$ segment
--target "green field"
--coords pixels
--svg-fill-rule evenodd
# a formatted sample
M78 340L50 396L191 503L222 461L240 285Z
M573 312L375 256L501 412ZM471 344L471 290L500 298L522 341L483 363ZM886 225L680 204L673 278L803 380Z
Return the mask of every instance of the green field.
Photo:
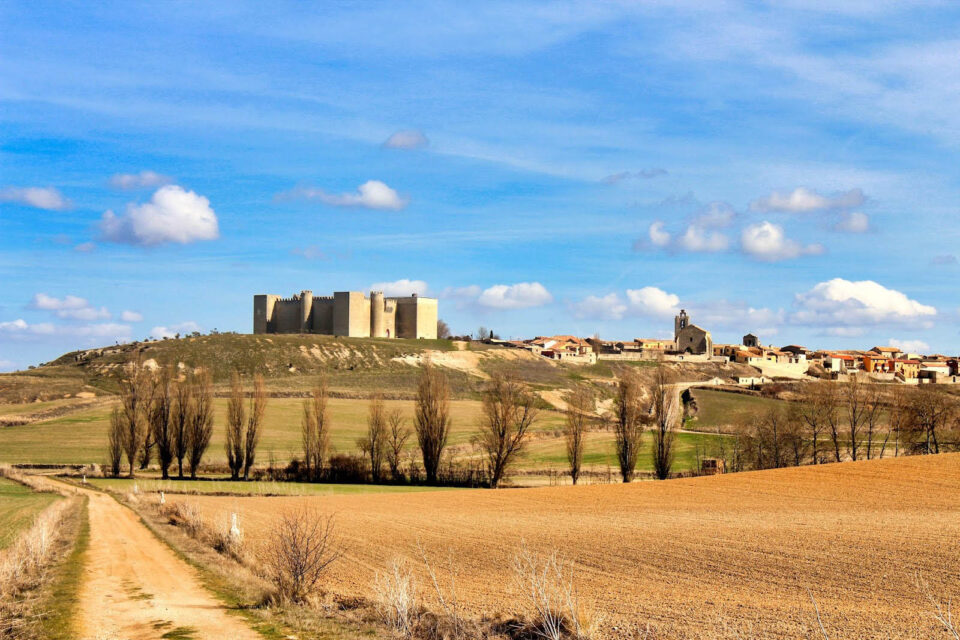
M92 478L87 481L96 487L124 493L132 492L135 483L140 492L155 492L201 494L229 494L259 496L301 496L346 495L378 493L401 493L446 490L450 488L414 486L305 483L289 482L255 481L248 482L224 480L165 480L149 478L128 479L124 478Z
M698 412L694 420L688 421L687 428L695 431L724 432L732 432L734 427L741 424L747 423L772 407L783 404L784 401L769 398L705 389L694 389L692 393L697 402Z
M23 485L5 478L0 478L0 549L4 548L12 542L20 532L31 524L35 516L59 497L55 494L49 493L38 493Z

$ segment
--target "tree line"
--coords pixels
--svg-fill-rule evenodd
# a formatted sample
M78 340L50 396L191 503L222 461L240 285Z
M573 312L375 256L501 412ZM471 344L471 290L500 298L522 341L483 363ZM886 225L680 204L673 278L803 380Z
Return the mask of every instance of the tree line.
M774 468L918 454L932 454L957 449L957 432L960 427L960 404L955 396L944 390L929 386L913 387L877 383L861 376L852 376L845 382L815 381L802 383L793 401L777 403L738 427L734 436L720 439L713 454L724 460L728 471Z

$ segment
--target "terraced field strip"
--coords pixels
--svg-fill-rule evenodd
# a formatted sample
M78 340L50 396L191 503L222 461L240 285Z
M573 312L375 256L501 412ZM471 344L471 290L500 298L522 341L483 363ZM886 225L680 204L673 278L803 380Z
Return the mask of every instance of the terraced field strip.
M231 511L239 511L248 540L265 542L278 512L306 504L335 515L348 555L334 568L329 587L342 594L370 596L375 573L398 555L416 559L418 541L436 558L441 581L445 580L443 559L450 552L459 570L459 598L474 615L515 612L519 598L512 585L511 561L523 541L537 552L558 551L575 564L580 592L603 615L606 631L615 637L627 628L651 624L669 638L727 637L725 629L737 629L742 637L813 638L815 615L807 589L816 597L830 638L935 638L939 632L915 577L920 573L939 597L960 596L960 453L848 463L659 482L515 490L470 490L434 493L296 498L229 498L177 496L199 505L208 518L228 518ZM430 579L420 571L421 585Z

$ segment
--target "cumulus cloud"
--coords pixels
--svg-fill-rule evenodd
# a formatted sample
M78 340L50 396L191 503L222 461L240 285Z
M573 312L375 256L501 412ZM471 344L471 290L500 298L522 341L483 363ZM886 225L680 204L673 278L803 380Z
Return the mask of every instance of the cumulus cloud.
M691 224L687 229L685 233L677 239L677 244L681 249L692 252L717 252L726 250L729 245L729 241L726 235L718 231L709 231L695 224Z
M354 207L381 210L401 210L408 204L408 200L402 197L393 189L381 181L375 180L369 180L358 187L356 193L332 194L320 189L308 187L301 187L280 195L281 198L299 198L309 200L315 200L331 206L344 207Z
M60 210L68 208L71 204L60 193L57 189L50 187L7 187L0 190L0 202L13 202L45 210Z
M295 255L299 255L309 260L328 260L329 258L328 254L320 247L315 245L312 245L301 248L295 248L291 250L291 253Z
M93 307L86 299L76 296L68 295L61 299L42 293L37 293L28 306L29 308L51 312L60 318L87 321L109 319L111 315L106 307Z
M651 224L648 230L648 234L651 242L654 246L661 247L665 247L669 245L671 240L671 234L664 229L664 223L661 221L656 221Z
M387 148L409 150L423 148L429 146L429 141L425 135L419 130L400 130L390 135L383 143L383 147Z
M414 294L421 296L425 296L428 291L428 286L426 282L421 280L400 279L392 282L381 282L370 284L369 291L382 291L385 296L405 297Z
M805 246L793 240L787 238L782 227L772 223L765 221L744 228L741 233L741 247L744 253L762 261L773 262L794 258L804 255L814 255L823 253L823 245L813 244Z
M120 316L121 321L126 322L139 322L143 320L142 314L138 312L129 310L124 310Z
M930 262L934 265L943 266L950 265L954 265L958 263L958 259L956 255L950 254L942 254L934 257Z
M4 359L0 359L0 371L6 372L13 371L17 369L16 364L12 361Z
M619 320L623 318L628 309L627 305L617 293L611 293L604 296L588 296L582 300L571 304L571 310L576 318L593 318L607 320Z
M76 325L56 325L52 323L28 323L21 319L12 321L0 322L0 334L15 338L25 338L57 335L62 336L92 338L127 339L130 335L130 327L124 324L110 323L100 323Z
M157 190L147 204L128 204L125 214L119 216L110 211L105 212L100 223L101 232L105 240L145 246L151 246L169 243L185 244L203 240L213 240L219 237L218 219L207 198L176 185L167 185Z
M545 287L538 282L523 282L511 285L500 284L492 286L482 291L477 298L477 304L487 308L505 310L531 308L545 305L553 302L553 297Z
M835 224L833 228L838 231L853 233L864 233L870 230L869 218L867 214L860 212L852 212L843 215L840 220Z
M660 168L650 168L637 171L626 171L613 174L607 176L602 179L603 184L615 184L628 179L649 179L667 175L667 170Z
M772 192L770 196L754 200L750 205L752 210L764 213L769 212L777 212L800 213L837 209L847 209L861 206L866 199L862 190L857 188L844 192L832 197L824 196L812 190L800 187L789 193Z
M571 310L576 317L609 320L620 320L627 316L668 317L676 314L679 310L679 297L673 294L668 293L656 287L647 286L639 289L627 289L623 298L617 293L610 293L603 296L591 295L570 305Z
M888 341L889 346L895 347L906 353L927 353L931 350L929 344L919 339L905 340L890 338Z
M679 310L679 297L673 294L668 293L656 287L649 286L638 289L626 289L626 295L631 312L641 315L660 317L675 315Z
M729 301L723 299L695 304L689 310L696 323L709 327L714 326L733 329L739 332L753 331L762 337L776 335L779 331L779 327L785 323L786 315L783 309L771 309L767 307L755 307L743 301Z
M147 170L138 173L128 174L116 174L110 178L110 184L113 188L123 190L130 190L144 188L150 188L162 186L174 182L171 177Z
M201 330L200 325L192 321L185 322L168 326L155 326L150 331L150 337L157 339L168 338L173 338L178 334L182 335Z
M797 324L826 327L852 327L881 324L899 324L927 328L932 326L932 320L937 313L935 308L912 299L900 291L887 288L873 281L852 281L837 278L818 284L808 291L796 295L794 303L797 310L791 315L791 321Z
M95 243L91 242L84 242L86 243L81 243L75 246L74 249L75 251L83 253L88 253L94 251L96 247Z

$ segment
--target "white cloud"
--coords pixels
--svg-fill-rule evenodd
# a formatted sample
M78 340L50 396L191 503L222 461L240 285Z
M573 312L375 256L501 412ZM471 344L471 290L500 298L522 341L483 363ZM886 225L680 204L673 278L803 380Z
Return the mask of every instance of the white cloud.
M129 310L124 310L120 316L121 321L126 322L141 322L143 318L142 314L138 312Z
M595 318L609 320L619 320L623 318L628 308L628 307L617 293L611 293L601 297L591 295L580 301L570 305L573 313L577 318Z
M835 230L851 233L864 233L868 231L870 227L868 214L860 212L852 212L844 215L841 219L834 227Z
M4 359L0 359L0 371L8 372L13 371L17 369L16 363L12 361Z
M158 339L167 338L174 338L177 334L184 335L192 332L201 330L200 325L192 321L185 322L168 326L155 326L150 331L150 337Z
M113 323L101 323L77 325L57 325L50 323L42 323L30 324L21 319L12 321L0 322L0 333L14 337L43 336L59 335L63 336L122 339L129 337L130 333L130 327L126 325Z
M902 292L887 288L873 281L858 281L854 282L839 278L819 283L810 290L796 295L794 303L797 310L791 316L791 321L797 324L827 327L853 327L870 324L899 324L927 328L932 327L932 319L937 313L935 308L909 298Z
M76 245L74 248L75 251L83 253L88 253L94 250L96 247L95 243L91 242L86 242Z
M693 222L696 226L704 228L722 228L730 226L736 217L736 212L728 203L717 201L710 203L695 216Z
M71 204L60 193L57 189L50 187L7 187L0 190L0 202L14 202L45 210L60 210L68 208Z
M729 245L729 241L726 235L718 231L708 231L695 224L689 226L684 234L678 238L677 243L679 247L687 251L696 252L717 252L726 250Z
M755 200L751 203L751 210L762 212L780 212L801 213L832 209L847 209L861 206L865 201L865 197L861 189L852 189L833 197L824 196L806 188L801 187L788 194L774 192L768 197Z
M118 216L111 211L105 212L99 227L105 239L113 241L148 246L170 243L184 244L202 240L212 240L219 237L218 220L207 198L176 185L160 187L153 195L150 202L143 204L129 204L124 215Z
M408 203L407 199L403 198L393 189L381 181L375 180L369 180L358 187L357 193L331 194L321 189L306 187L301 187L280 195L280 197L289 197L316 200L331 206L346 207L355 207L382 210L399 210L404 208Z
M908 340L902 340L891 338L888 341L889 346L897 348L906 353L919 353L924 354L930 352L930 345L923 341L918 339Z
M522 282L511 285L494 285L482 291L477 299L477 303L481 306L496 309L522 309L546 305L553 301L553 297L545 287L538 282Z
M60 318L88 321L108 319L111 315L106 307L94 308L86 299L76 296L68 295L61 299L42 293L36 293L28 308L53 312Z
M426 281L418 280L401 279L393 282L382 282L371 284L369 288L370 291L382 291L385 296L405 297L414 294L421 296L425 296L429 290Z
M679 297L673 294L668 293L656 287L649 286L639 289L627 289L626 294L631 312L640 315L663 317L675 315L679 310Z
M786 237L781 226L765 221L764 222L748 226L743 229L741 235L741 247L745 253L759 260L771 262L794 258L804 255L814 255L823 253L824 249L821 245L815 244L804 246L797 242Z
M113 188L124 190L159 187L170 183L174 180L171 177L147 170L132 174L116 174L110 178L110 183Z
M654 246L661 247L669 245L671 238L671 234L664 230L664 223L661 221L656 221L650 225L648 232L651 242Z
M387 148L400 149L408 150L413 149L423 148L429 145L429 141L425 135L419 130L401 130L394 133L384 141L383 146Z
M61 299L56 298L43 293L36 293L29 306L34 309L52 311L71 310L82 309L90 306L87 300L78 296L68 295Z
M776 335L786 319L786 313L781 309L776 310L765 307L754 307L742 301L730 301L722 299L693 305L689 310L691 316L696 323L706 327L716 326L732 329L741 334L751 331L762 337Z

